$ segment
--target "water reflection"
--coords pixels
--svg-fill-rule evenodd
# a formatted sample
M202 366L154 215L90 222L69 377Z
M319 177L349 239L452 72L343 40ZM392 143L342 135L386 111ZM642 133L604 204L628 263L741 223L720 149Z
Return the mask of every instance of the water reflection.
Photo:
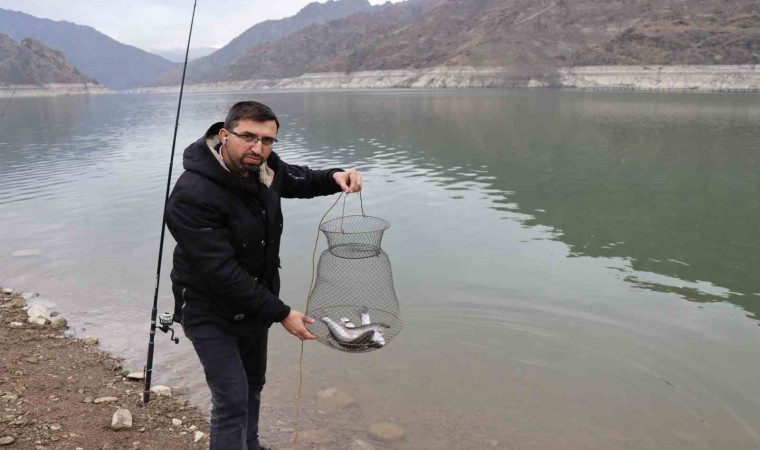
M629 266L620 277L642 288L675 293L691 301L730 301L756 316L760 311L760 280L753 273L760 264L760 199L755 194L760 189L760 134L756 125L760 116L760 100L755 96L704 96L648 94L595 94L544 92L489 92L429 96L416 92L354 96L335 94L328 100L307 94L295 110L305 114L292 118L309 131L310 148L330 148L348 142L363 144L334 156L372 166L375 160L396 171L408 171L410 177L420 176L445 187L457 199L457 191L481 190L494 202L493 209L526 213L525 226L545 225L555 230L554 236L571 247L572 255L624 259ZM339 126L350 121L352 128Z

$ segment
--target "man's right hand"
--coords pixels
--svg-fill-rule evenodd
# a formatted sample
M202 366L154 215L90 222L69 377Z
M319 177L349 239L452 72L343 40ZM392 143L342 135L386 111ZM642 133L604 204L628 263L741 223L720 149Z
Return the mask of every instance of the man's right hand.
M289 314L281 323L284 328L290 333L302 340L311 340L316 339L316 336L311 333L305 326L305 324L313 324L315 320L295 310L291 310Z

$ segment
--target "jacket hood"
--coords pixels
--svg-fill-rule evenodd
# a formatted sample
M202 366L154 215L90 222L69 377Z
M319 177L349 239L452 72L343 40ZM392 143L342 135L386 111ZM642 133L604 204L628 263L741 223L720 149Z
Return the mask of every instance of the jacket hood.
M259 176L241 177L233 174L224 168L215 154L221 142L218 133L223 126L223 122L217 122L211 126L201 138L186 148L183 155L183 166L185 170L194 172L219 184L248 195L255 194L259 191ZM276 171L280 161L278 157L273 151L267 160L269 167Z

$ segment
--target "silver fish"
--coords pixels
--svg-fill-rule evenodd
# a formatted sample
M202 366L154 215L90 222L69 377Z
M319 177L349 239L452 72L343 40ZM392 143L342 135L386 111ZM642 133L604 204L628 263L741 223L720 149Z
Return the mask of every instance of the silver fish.
M332 336L337 343L346 346L381 346L385 345L385 341L380 331L391 327L381 323L374 323L352 328L348 328L344 325L335 321L328 317L323 317L321 320L326 324Z

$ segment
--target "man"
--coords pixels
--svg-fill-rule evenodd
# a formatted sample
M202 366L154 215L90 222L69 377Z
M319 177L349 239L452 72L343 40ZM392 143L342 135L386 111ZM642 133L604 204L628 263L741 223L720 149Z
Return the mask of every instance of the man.
M224 123L213 124L205 135L185 150L183 162L185 171L179 178L167 204L166 222L177 243L171 276L175 301L175 320L180 321L202 364L212 396L210 432L210 450L259 450L258 424L261 393L265 380L268 329L275 322L280 322L287 331L302 340L316 338L305 327L314 320L288 306L278 298L280 287L278 254L283 226L280 198L307 198L340 192L351 193L361 191L361 174L354 170L345 172L339 169L317 170L285 163L273 151L280 125L272 109L260 103L248 101L233 104Z

